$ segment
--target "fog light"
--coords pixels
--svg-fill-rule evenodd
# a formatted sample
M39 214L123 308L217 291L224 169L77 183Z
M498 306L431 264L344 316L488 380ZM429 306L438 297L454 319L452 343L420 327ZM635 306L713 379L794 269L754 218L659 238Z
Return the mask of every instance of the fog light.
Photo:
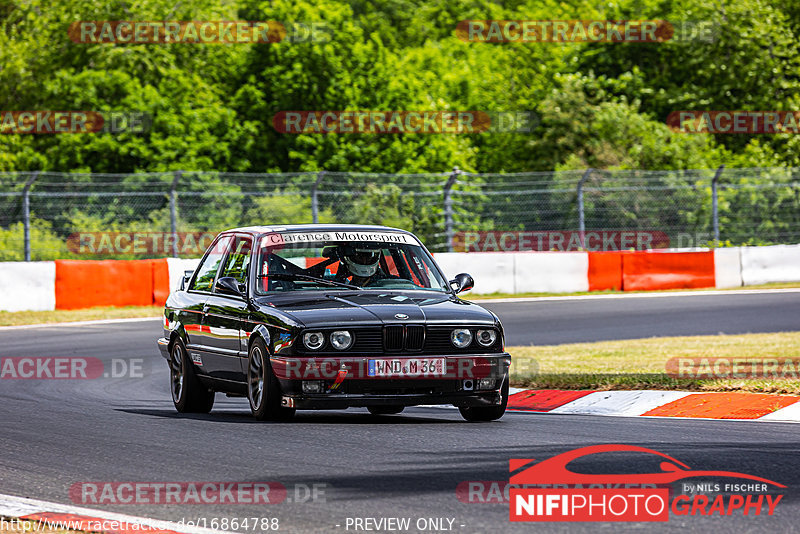
M462 386L464 391L472 391L474 388L474 381L471 379L466 379L465 381L464 379Z
M324 392L324 381L302 381L302 389L303 393L319 393Z
M477 384L476 389L483 390L488 390L494 388L496 382L494 378L481 378L477 380Z

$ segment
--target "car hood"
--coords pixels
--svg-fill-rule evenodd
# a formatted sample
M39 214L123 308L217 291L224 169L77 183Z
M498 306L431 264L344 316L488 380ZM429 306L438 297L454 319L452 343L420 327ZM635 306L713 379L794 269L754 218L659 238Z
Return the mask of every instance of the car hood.
M491 325L496 324L496 318L492 313L478 305L455 298L447 294L379 292L366 292L349 291L307 295L291 294L261 297L256 302L282 311L307 326L323 326L393 324L409 323Z

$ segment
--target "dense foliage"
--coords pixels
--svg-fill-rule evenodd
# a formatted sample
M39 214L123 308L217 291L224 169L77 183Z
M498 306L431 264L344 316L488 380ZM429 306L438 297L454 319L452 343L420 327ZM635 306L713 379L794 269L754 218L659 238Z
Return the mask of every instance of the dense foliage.
M136 110L152 115L152 128L147 133L52 135L0 135L0 170L117 173L178 170L232 172L313 172L318 171L404 173L445 172L456 165L467 171L501 173L587 169L683 169L800 166L798 135L714 135L677 133L666 126L666 117L675 110L798 110L800 10L794 0L623 0L600 3L587 0L380 0L245 0L176 2L172 0L0 0L0 110ZM488 133L461 135L392 134L281 134L272 127L272 116L281 110L523 110L535 112L539 122L530 133ZM473 43L461 41L454 31L459 21L469 19L665 19L676 23L704 21L713 24L713 39L631 44ZM288 38L276 44L80 44L69 40L68 25L80 20L276 20L291 28L321 24L326 30L316 39ZM391 218L408 222L408 201L395 191L369 190L367 197L399 198ZM272 209L308 214L308 208L276 197L259 201ZM379 203L359 207L366 217L381 221ZM153 211L137 215L144 221L153 219ZM69 213L63 218L80 221L81 214ZM218 224L242 222L222 216ZM102 218L93 219L95 225L111 224ZM492 207L477 208L485 217Z
M177 169L264 172L328 169L332 171L441 172L455 165L477 172L508 172L586 167L667 169L715 167L724 161L729 166L800 165L797 136L710 136L672 133L664 124L670 111L692 109L797 110L800 13L794 0L629 0L601 3L584 0L464 1L410 0L232 1L87 0L1 0L0 9L0 110L137 110L151 113L155 122L150 133L111 135L0 135L0 170L38 170L113 172L157 171ZM271 118L279 110L359 110L532 110L541 118L538 127L530 134L412 135L286 135L273 130ZM573 19L664 19L672 21L710 21L715 24L712 41L677 41L654 44L490 44L461 42L453 30L464 19ZM67 27L76 20L278 20L287 24L325 24L324 39L261 44L80 44L69 41Z

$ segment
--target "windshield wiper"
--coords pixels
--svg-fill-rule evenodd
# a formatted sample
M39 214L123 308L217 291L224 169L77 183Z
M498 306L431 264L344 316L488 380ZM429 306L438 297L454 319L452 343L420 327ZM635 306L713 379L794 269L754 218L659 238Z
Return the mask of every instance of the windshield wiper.
M316 282L326 285L338 287L342 287L350 289L361 290L362 287L342 282L333 281L318 277L297 273L273 273L271 274L262 274L257 277L260 278L273 278L279 280L289 281L298 280L307 280Z

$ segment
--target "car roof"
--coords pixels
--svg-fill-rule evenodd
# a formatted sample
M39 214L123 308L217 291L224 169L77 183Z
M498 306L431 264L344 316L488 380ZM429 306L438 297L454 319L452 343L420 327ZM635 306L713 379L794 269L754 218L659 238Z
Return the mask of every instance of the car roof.
M296 224L294 225L249 226L230 229L220 233L227 233L236 232L249 233L255 235L278 232L326 231L385 231L414 235L408 231L391 227L375 225L335 224Z

